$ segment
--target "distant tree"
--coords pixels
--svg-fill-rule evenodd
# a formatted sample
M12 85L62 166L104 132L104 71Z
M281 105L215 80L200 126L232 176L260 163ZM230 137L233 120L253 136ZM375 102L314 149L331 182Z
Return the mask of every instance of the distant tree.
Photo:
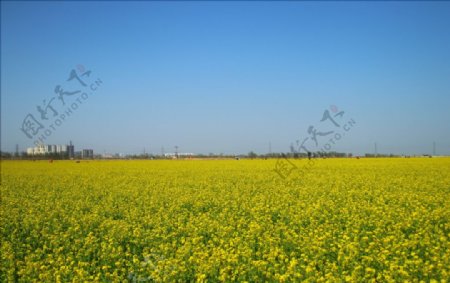
M255 152L251 151L248 153L248 157L253 159L254 158L258 157L258 156Z
M1 154L1 158L4 159L10 159L12 157L11 153L7 152L5 152L1 151L0 154Z

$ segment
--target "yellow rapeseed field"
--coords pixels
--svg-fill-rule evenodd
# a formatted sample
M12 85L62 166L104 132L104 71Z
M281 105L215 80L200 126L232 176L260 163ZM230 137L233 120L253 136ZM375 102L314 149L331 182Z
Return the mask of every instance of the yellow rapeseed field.
M212 160L82 161L78 163L71 161L2 161L1 213L0 282L81 282L90 281L113 282L220 282L224 281L257 282L450 282L450 158L423 158L363 159L319 159L313 165L285 180L273 171L277 160ZM301 169L307 160L292 160Z

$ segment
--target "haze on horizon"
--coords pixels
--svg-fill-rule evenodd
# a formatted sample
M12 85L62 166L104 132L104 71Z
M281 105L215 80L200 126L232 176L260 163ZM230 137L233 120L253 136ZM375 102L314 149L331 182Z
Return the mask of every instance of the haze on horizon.
M26 136L21 128L28 113L41 120L39 109L51 101L59 117L74 100L74 96L66 95L66 106L55 95L55 88L59 85L67 91L77 83L76 78L69 79L73 69L82 80L93 82L100 79L98 86L46 139L47 144L66 144L71 140L77 148L92 148L97 153L140 153L145 152L159 154L163 146L168 153L177 145L180 152L237 154L250 152L268 153L270 143L272 152L288 152L291 145L310 136L311 125L317 130L319 140L325 137L325 133L338 129L329 118L321 121L326 110L341 126L351 118L356 123L330 150L358 154L373 153L376 141L379 153L410 154L431 154L434 141L438 155L450 155L450 29L450 2L440 2L218 2L19 2L1 1L1 151L14 152L17 143L21 150L33 146L33 139ZM47 109L47 118L54 118L51 110Z

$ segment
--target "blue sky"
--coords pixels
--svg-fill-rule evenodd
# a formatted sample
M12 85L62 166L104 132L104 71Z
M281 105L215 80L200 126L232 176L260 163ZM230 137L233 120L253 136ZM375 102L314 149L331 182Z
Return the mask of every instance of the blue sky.
M287 152L291 144L313 136L306 130L312 125L321 134L333 131L331 135L318 136L318 145L310 144L311 150L324 145L330 136L342 132L343 123L353 118L356 123L344 136L333 144L331 150L357 153L373 152L375 141L381 153L416 154L431 153L434 140L438 154L450 154L450 28L450 3L440 2L211 2L1 2L1 150L14 151L16 143L23 149L34 144L20 129L27 114L40 118L36 107L56 96L54 86L75 87L74 81L67 82L70 71L80 64L92 72L88 79L100 78L103 84L47 137L45 143L62 144L72 140L77 149L92 148L98 153L109 152L135 153L148 152L159 153L163 146L168 153L177 145L182 152L207 153L226 153L269 152L269 141L274 152ZM333 105L345 115L338 116L340 127L335 127L328 121L320 122L323 113ZM59 116L66 109L56 98L52 103Z

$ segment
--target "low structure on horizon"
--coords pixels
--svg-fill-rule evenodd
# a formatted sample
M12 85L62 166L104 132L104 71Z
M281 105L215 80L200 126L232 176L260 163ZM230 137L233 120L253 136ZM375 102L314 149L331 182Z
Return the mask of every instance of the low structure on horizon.
M192 153L166 153L163 155L167 158L171 158L186 157L192 157L196 154Z

